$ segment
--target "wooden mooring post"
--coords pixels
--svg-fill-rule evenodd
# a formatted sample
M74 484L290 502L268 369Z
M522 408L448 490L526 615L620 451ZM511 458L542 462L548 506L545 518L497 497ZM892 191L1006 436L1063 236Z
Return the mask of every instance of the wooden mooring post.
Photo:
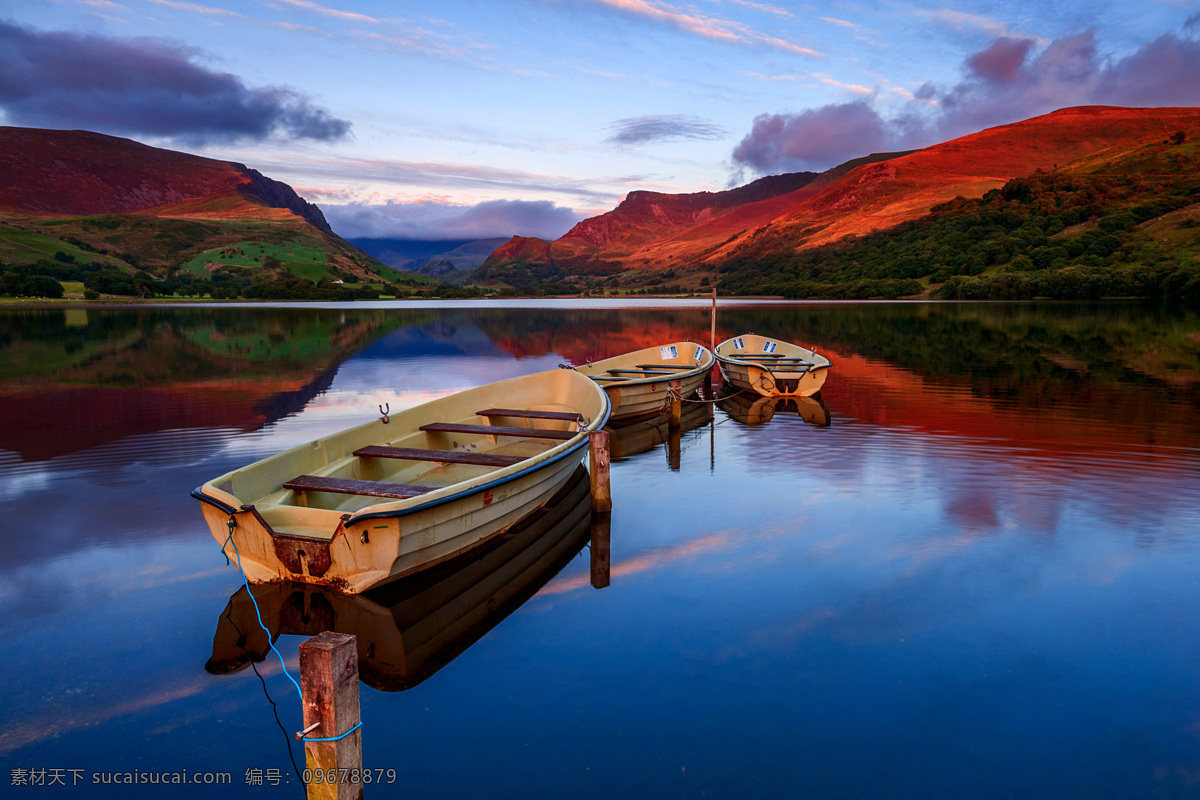
M673 380L668 383L668 395L670 403L669 420L669 426L672 430L681 427L682 413L682 383L678 380Z
M612 504L609 475L610 469L610 444L608 431L599 430L590 432L590 478L592 509L596 512L611 512Z
M361 729L354 730L360 723L358 656L356 636L326 631L305 641L299 647L304 731L296 737L305 739L305 766L313 779L308 781L306 788L308 800L357 800L363 797L363 781L342 780L341 776L361 775L362 764ZM318 771L322 777L333 776L333 781L317 779ZM310 741L313 739L337 739L333 741Z
M590 562L590 571L591 585L596 589L606 588L610 585L611 561L610 551L611 513L593 513L591 525Z

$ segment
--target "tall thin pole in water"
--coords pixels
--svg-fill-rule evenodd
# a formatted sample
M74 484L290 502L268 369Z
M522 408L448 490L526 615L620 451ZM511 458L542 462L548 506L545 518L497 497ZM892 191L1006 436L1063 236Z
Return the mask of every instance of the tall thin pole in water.
M715 287L712 292L711 328L710 343L710 349L715 352L716 319L717 309L717 291Z

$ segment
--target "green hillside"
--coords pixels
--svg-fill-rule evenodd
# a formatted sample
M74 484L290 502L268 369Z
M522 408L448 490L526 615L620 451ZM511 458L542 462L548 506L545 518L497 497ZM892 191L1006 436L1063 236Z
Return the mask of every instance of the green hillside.
M819 248L797 251L794 244L770 238L743 249L718 267L721 289L735 294L817 298L901 297L926 292L946 299L1093 298L1125 296L1154 297L1200 303L1200 125L1185 130L1131 141L1099 152L1055 170L1015 179L975 200L959 198L934 208L926 217L890 229Z
M99 294L237 297L323 297L351 299L348 295L367 297L404 294L437 281L392 269L347 243L300 220L232 219L171 219L138 214L109 214L88 216L49 218L20 215L0 216L0 272L0 293L19 296L30 276L47 276L61 282L77 281Z

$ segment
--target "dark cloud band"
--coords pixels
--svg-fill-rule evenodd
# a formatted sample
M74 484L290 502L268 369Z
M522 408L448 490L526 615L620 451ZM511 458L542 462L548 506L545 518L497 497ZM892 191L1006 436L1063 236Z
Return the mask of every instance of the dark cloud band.
M605 141L609 143L628 145L635 145L658 141L707 140L719 139L728 134L724 128L697 117L688 115L649 115L619 120L607 126L612 133Z
M333 229L344 238L388 238L414 240L455 240L509 237L513 235L534 236L549 240L560 237L579 221L580 216L571 210L546 201L492 200L468 206L433 203L389 203L378 205L355 203L339 205L322 203L322 207Z
M348 135L351 124L312 104L305 96L287 88L249 88L235 75L213 71L194 62L200 51L155 39L121 39L62 32L37 31L0 21L0 106L12 124L56 128L84 128L111 133L165 137L195 144L264 139L274 136L297 139L336 140Z

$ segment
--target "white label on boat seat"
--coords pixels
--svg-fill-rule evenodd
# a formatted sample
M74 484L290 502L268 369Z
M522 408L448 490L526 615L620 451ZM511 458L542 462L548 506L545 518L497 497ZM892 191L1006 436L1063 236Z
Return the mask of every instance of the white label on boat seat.
M740 337L733 340L734 349L741 350L744 346L743 341Z
M660 347L660 357L664 360L674 359L678 357L677 347L673 345L669 346Z
M698 346L696 350L694 358L698 363L703 362L704 356L706 352L705 348Z
M774 353L777 346L777 342L769 341L764 344L763 351L767 353Z

